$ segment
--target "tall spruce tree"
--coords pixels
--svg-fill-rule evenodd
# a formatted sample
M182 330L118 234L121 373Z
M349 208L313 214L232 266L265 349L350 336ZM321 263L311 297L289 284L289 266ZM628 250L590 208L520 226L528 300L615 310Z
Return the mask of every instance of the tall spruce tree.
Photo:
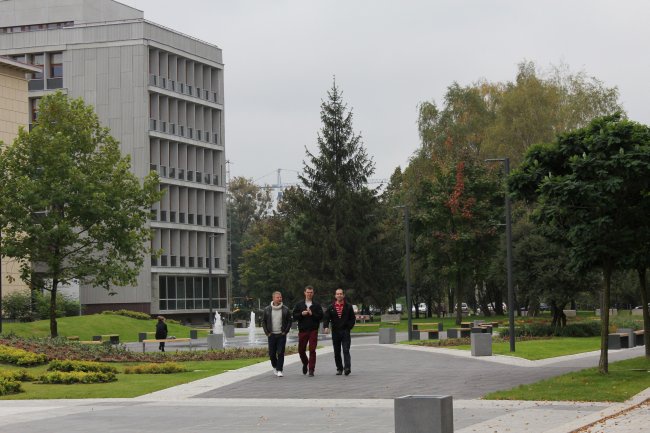
M352 112L343 101L341 93L335 82L321 106L322 127L318 135L318 151L315 155L307 149L304 165L304 174L300 176L302 184L300 193L294 196L300 210L295 217L294 231L302 249L301 264L307 272L322 289L329 291L339 286L349 290L357 302L368 298L373 284L373 255L378 252L371 247L377 236L377 215L373 214L377 204L376 191L368 188L367 181L374 171L374 163L367 154L359 135L353 131Z

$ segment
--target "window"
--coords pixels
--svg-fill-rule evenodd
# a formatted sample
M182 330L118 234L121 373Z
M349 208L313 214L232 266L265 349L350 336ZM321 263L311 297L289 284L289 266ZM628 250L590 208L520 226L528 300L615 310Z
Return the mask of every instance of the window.
M196 175L196 181L197 183L201 183L202 177L202 176L201 172L198 172L197 170Z
M194 224L194 214L188 214L188 224Z
M206 226L210 226L211 224L211 217L210 215L206 215L205 220L205 224Z
M173 256L170 256L170 266L175 267L176 267L177 263L177 257L175 255L171 255Z
M40 66L43 67L44 63L44 54L37 54L32 57L34 58L33 59L32 64L36 66ZM40 72L33 72L31 75L31 79L43 79L43 73L42 71Z
M151 256L151 266L157 266L158 260L156 256Z
M189 257L189 267L192 268L194 267L194 257Z
M51 53L50 56L50 69L49 78L59 78L63 77L63 53Z
M197 215L196 220L196 224L198 225L202 225L203 223L203 215L199 215L201 214Z
M160 260L161 258L161 266L167 266L167 255L161 255Z
M157 219L157 209L151 209L150 214L150 219L154 221L158 220Z
M185 256L180 256L180 267L185 267L186 265L186 263Z
M174 223L175 221L176 223L176 212L174 211L170 211L170 222Z
M160 210L160 221L165 222L167 221L167 211Z
M36 122L36 121L38 117L38 110L41 98L32 98L34 99L30 99L31 113L31 117L32 123Z
M185 222L185 214L184 212L180 212L179 215L179 223L180 223L184 224Z
M202 268L203 266L203 257L198 257L197 260L197 267Z

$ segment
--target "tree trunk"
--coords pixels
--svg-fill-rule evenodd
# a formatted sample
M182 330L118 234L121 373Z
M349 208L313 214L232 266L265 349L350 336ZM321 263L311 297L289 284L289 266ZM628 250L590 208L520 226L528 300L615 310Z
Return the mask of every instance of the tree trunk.
M606 263L603 268L603 275L604 279L603 284L603 289L601 305L601 353L599 363L599 373L604 374L608 374L608 345L609 323L610 291L612 268L612 264Z
M455 293L456 301L456 325L460 326L462 319L462 294L461 277L461 273L458 267L456 277L456 295Z
M645 352L645 356L650 359L650 315L648 305L648 298L646 272L646 267L642 267L637 270L639 278L643 313L644 330Z
M58 329L56 317L56 309L57 291L58 281L57 279L53 279L52 287L51 291L50 308L50 327L51 337L54 338L58 336Z

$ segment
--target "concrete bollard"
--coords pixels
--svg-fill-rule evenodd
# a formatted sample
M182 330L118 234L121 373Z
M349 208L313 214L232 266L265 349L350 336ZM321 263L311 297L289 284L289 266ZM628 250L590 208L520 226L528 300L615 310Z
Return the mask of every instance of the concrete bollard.
M210 334L207 336L207 340L208 350L220 350L224 348L224 341L223 334Z
M626 334L628 335L628 339L626 348L634 348L635 346L635 337L634 330L630 328L619 328L617 332L622 334Z
M492 335L488 333L471 333L471 356L492 356Z
M223 325L224 336L227 338L234 338L235 336L235 330L234 325Z
M379 328L379 344L394 344L396 341L396 333L395 328Z
M191 329L190 332L190 339L197 339L198 337L198 330L194 329Z
M141 342L146 339L147 339L147 333L145 332L142 332L138 333L138 341Z
M394 399L395 433L453 433L453 403L452 396L422 395L408 395Z

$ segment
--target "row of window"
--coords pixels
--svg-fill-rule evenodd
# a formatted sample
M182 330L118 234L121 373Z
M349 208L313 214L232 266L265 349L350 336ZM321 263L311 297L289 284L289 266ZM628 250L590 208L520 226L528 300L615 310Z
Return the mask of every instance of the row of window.
M209 258L197 257L188 257L182 256L178 257L174 255L169 256L164 254L159 257L151 256L151 265L155 267L159 267L204 268L209 269ZM213 269L220 269L220 259L217 257L213 257Z
M212 277L211 282L209 277L175 276L159 276L159 304L160 310L204 309L210 309L210 299L212 299L212 309L223 309L227 308L227 300L226 279L223 277Z
M204 173L198 172L200 171L187 170L180 168L162 166L158 166L155 164L150 164L150 170L157 172L160 177L173 179L184 180L191 182L210 184L218 186L219 184L219 176L214 174Z
M151 214L150 219L153 221L176 223L212 227L220 227L220 223L218 215L213 217L209 215L204 216L200 214L195 215L191 213L187 213L187 219L185 212L168 211L164 210L151 209Z
M187 128L183 125L178 125L157 119L150 119L149 130L152 131L156 131L168 134L175 135L209 143L218 144L218 132L203 131L199 129L194 130L191 126Z
M72 21L68 21L64 22L60 22L41 24L24 25L20 26L0 27L0 34L5 33L15 33L28 32L48 30L60 29L66 27L72 27L75 23Z
M170 79L152 74L150 74L149 83L150 85L182 94L206 100L210 102L219 103L217 92L205 89L201 89L200 87L194 87L190 85Z
M23 63L43 67L43 71L28 73L27 78L31 80L41 80L44 78L52 79L53 78L63 78L63 52L51 52L49 53L23 54L11 56L11 59ZM30 89L31 90L38 90L36 89Z

